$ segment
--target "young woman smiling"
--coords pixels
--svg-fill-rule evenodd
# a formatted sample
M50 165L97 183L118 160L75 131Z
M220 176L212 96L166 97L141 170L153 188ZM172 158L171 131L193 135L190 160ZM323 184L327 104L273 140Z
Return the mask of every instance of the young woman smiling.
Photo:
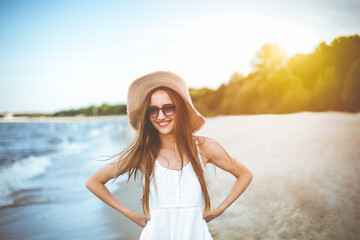
M103 201L120 212L143 228L140 239L172 240L201 239L212 239L207 223L220 215L243 193L252 180L252 173L243 165L230 157L219 143L211 139L194 135L205 123L205 119L193 106L186 83L178 76L171 72L159 71L148 74L137 79L131 84L128 93L127 107L129 123L136 131L136 136L129 146L117 156L116 160L100 169L89 178L86 184L87 188ZM105 187L105 183L111 179L115 179L126 172L130 178L140 173L143 178L143 188L142 205L144 214L131 211L118 201ZM212 164L230 173L237 179L229 194L220 205L212 209L210 205L210 201L204 172L206 164Z

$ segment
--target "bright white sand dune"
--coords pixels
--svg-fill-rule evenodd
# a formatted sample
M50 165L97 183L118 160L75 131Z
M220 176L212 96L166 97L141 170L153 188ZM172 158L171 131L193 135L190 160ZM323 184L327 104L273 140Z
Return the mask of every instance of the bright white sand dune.
M233 205L231 205L223 215L209 223L209 227L214 239L360 239L360 114L352 114L332 112L322 113L303 112L294 114L278 115L260 115L211 118L198 134L213 138L223 145L230 155L248 167L254 175L254 179L248 188ZM235 179L234 177L220 170L216 170L216 177L210 164L207 171L211 180L210 186L213 196L212 207L217 206L227 195Z

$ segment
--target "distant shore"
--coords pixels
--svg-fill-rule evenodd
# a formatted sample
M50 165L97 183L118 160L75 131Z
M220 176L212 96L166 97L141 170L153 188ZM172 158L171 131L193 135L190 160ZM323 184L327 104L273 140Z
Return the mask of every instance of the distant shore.
M5 122L64 122L85 121L115 121L125 119L127 119L127 115L113 115L109 116L79 116L59 117L18 117L4 118L0 118L0 123Z
M20 117L16 116L6 117L0 118L0 123L9 122L75 122L98 121L116 121L120 120L127 119L127 115L119 115L97 116L86 116L81 115L77 116L71 116L51 117L47 116L37 117L32 117L22 116ZM259 114L241 115L237 115L243 117L246 116L274 116L289 115L305 113L315 113L319 116L321 115L330 113L335 114L340 114L338 113L346 114L355 115L360 113L345 112L331 111L322 111L320 112L299 112L287 114ZM220 115L218 116L210 117L206 117L206 119L209 119L223 117L235 117L236 115L232 115L224 116Z

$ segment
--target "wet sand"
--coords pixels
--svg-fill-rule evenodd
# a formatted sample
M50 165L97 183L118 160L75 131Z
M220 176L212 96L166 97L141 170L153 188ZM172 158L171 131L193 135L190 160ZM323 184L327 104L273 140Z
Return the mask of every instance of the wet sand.
M142 228L135 223L131 221L119 212L108 206L105 206L104 209L105 216L109 217L112 224L110 228L113 232L119 234L119 238L115 238L120 240L135 239L139 239ZM121 183L121 187L116 191L112 193L120 202L133 211L140 213L142 213L141 199L142 195L142 189L140 181L134 182L132 178L128 183Z

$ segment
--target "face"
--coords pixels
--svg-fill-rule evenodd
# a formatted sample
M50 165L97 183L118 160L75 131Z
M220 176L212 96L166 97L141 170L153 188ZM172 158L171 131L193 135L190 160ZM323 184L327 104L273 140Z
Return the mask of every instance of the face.
M163 135L171 134L173 133L175 118L175 112L174 114L170 116L166 116L161 108L158 112L158 116L154 118L148 115L149 118L154 127L156 128L160 135L161 134L165 134ZM158 90L152 94L149 107L153 107L162 108L167 104L174 104L173 102L166 91L162 90Z

